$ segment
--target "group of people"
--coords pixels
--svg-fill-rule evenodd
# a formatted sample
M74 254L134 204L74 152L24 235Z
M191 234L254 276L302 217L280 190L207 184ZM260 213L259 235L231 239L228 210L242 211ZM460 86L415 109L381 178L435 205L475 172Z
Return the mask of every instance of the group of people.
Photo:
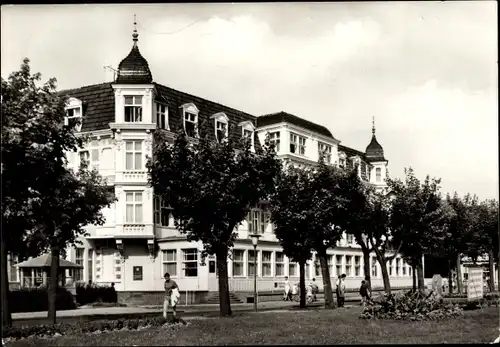
M346 284L345 286L346 273L338 276L336 283L337 307L344 307L345 302ZM299 291L298 288L298 284L290 285L288 278L288 276L285 276L284 289L284 296L283 300L288 301L293 301L293 296L298 295ZM316 294L320 291L315 281L315 278L313 278L311 283L310 281L306 287L306 296L308 299L308 301L316 301ZM361 304L364 306L367 301L370 300L371 295L368 283L364 280L362 280L360 288L359 293L362 299Z

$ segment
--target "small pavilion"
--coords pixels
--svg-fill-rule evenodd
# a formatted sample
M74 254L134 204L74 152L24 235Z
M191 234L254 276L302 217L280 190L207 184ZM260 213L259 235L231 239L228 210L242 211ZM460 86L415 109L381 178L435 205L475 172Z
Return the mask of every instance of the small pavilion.
M50 270L52 259L51 254L44 254L35 258L29 259L16 265L20 270L20 282L22 287L32 287L42 285L47 285L47 278L50 278ZM59 271L58 276L61 286L65 286L66 282L66 269L83 269L83 266L64 259L59 259Z

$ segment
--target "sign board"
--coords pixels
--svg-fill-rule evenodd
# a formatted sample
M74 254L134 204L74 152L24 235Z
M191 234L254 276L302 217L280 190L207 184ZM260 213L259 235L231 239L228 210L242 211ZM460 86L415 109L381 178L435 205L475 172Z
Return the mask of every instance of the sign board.
M142 281L143 279L143 267L141 266L134 266L133 269L133 280L136 281Z
M477 300L483 298L483 267L469 267L468 272L467 295L469 301Z

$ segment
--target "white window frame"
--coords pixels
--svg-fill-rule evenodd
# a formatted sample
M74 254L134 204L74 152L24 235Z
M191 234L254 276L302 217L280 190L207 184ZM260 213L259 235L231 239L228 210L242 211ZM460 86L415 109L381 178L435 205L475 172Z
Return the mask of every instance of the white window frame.
M169 125L169 112L168 107L167 105L163 103L155 102L156 106L155 105L156 117L156 124L158 129L170 130Z
M275 252L275 276L278 277L284 277L285 275L285 257L284 252L276 251ZM278 255L281 255L281 259L280 261ZM278 268L281 268L281 271L278 271Z
M143 113L143 109L144 95L123 95L124 105L124 121L127 123L142 123L144 114ZM133 111L131 115L131 119L127 120L127 109L131 109ZM127 103L127 99L131 98L132 103Z
M164 249L166 250L162 250L162 275L168 272L170 275L170 277L176 278L178 277L177 272L177 265L178 261L177 254L177 249ZM169 264L172 267L173 264L174 273L172 270L169 270ZM173 260L171 257L169 260L169 254L173 256Z
M76 132L80 132L82 127L83 117L83 112L82 101L73 97L72 97L68 99L67 104L65 108L66 114L64 121L64 125L69 125L71 119L80 119L79 124L76 124L74 128ZM75 115L74 115L75 110L79 114ZM69 111L72 111L71 116Z
M354 236L352 234L346 233L346 241L347 245L351 245L354 244Z
M306 146L306 137L303 136L292 132L290 132L290 153L292 153L298 155L305 156ZM292 146L294 146L293 149L292 151Z
M346 276L352 276L353 266L353 256L348 254L344 256L346 260L345 263L345 270Z
M143 148L144 148L142 140L125 140L125 171L129 172L138 171L144 171ZM128 154L132 154L132 167L128 168L127 164L127 160ZM137 166L136 158L139 157L141 162ZM129 144L132 144L132 148L129 150ZM139 144L140 149L137 149L137 144Z
M333 276L334 262L334 255L332 254L327 254L327 263L329 271L330 277Z
M242 138L246 139L250 139L251 150L254 151L255 139L255 127L251 121L243 121L245 122L241 122L237 125L242 127Z
M394 260L393 258L390 262L389 260L389 276L395 276L393 275L394 271Z
M319 156L324 155L325 161L327 163L331 163L332 159L332 146L323 142L318 141L318 152Z
M194 248L185 248L187 249L182 249L182 273L184 278L191 278L198 277L199 273L198 264L198 249ZM196 267L196 275L192 276L187 274L188 269L194 269L193 263ZM196 255L196 259L195 260L191 259L187 260L187 255Z
M291 277L299 277L298 266L298 264L294 262L290 261L289 260L288 269L288 276ZM293 270L293 271L290 270L294 269Z
M87 167L87 169L90 168L90 161L91 163L90 157L90 153L89 149L83 149L78 151L78 158L79 160L78 167L82 167L85 164Z
M258 259L258 257L259 251L256 251L252 249L248 249L250 250L247 250L247 276L249 277L253 277L254 275L254 273L250 271L251 266L253 269L253 271L257 271L257 268L259 264ZM249 255L253 254L256 258L256 260L254 263L254 259ZM254 264L258 265L254 267Z
M233 250L232 263L232 276L235 277L244 277L245 275L245 250L241 249L235 249ZM235 274L235 264L240 264L241 274ZM237 258L236 254L240 255L241 253L241 258Z
M276 153L279 153L280 151L280 131L276 131L274 132L270 132L269 135L269 140L271 144L274 144Z
M395 258L395 274L396 276L400 276L401 260L400 258Z
M186 127L186 116L189 115L193 115L194 121L190 120L187 120L189 123L193 123L194 125L194 138L198 138L199 136L199 109L193 103L190 103L180 106L182 109L182 121L184 132L185 132L187 136L192 137L191 135L187 134Z
M377 258L373 256L372 258L371 271L371 276L374 277L378 277Z
M90 147L88 148L89 156L89 168L92 169L99 171L100 155L100 151L101 151L98 140L91 140L90 143Z
M273 258L273 251L263 250L261 252L261 276L264 277L273 277ZM269 259L265 260L264 254L269 255ZM269 269L269 273L267 275L264 269Z
M257 206L251 209L247 216L248 229L249 233L255 232L259 234L264 234L267 228L269 221L270 212L269 211L266 204L258 204Z
M129 225L132 224L144 224L144 191L125 191L125 224ZM128 216L128 207L132 205L132 216ZM138 208L140 211L140 219L137 214ZM132 201L127 199L132 195ZM136 198L140 196L139 200Z
M74 262L79 265L84 266L84 260L85 248L81 247L77 247L76 249L75 247L75 258ZM84 280L84 268L75 268L73 273L74 279L75 281L80 282ZM77 278L77 274L79 274L79 278Z
M407 265L403 260L402 262L402 267L401 265L402 271L402 276L407 276Z
M337 254L336 256L335 254L336 266L336 274L337 276L342 275L343 271L343 265L342 263L344 255Z
M344 168L345 170L346 166L346 156L344 152L340 152L339 155L339 166L340 168Z
M355 255L354 258L353 263L354 261L354 276L356 277L360 277L361 275L361 256L357 255Z
M215 137L217 142L227 141L228 140L229 132L229 119L225 113L221 112L211 115L210 119L214 119L214 129ZM219 132L221 129L224 133L223 138L219 138Z
M123 271L122 266L121 255L117 249L114 253L114 268L113 266L114 276L116 281L121 281L122 277L122 273Z
M153 201L154 217L154 224L159 226L166 227L173 227L173 225L171 225L171 219L170 217L173 209L166 205L165 201L159 196L155 196ZM165 220L166 224L164 222Z
M376 182L381 182L382 180L382 174L381 170L382 171L380 167L376 167L378 168L375 168L375 172Z
M94 249L88 249L87 252L87 276L88 276L87 280L94 280Z

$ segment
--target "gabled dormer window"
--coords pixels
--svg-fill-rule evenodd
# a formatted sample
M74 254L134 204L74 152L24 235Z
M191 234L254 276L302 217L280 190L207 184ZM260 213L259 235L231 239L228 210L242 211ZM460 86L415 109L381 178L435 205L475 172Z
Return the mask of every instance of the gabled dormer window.
M344 152L340 152L339 155L339 167L342 168L346 168L346 156Z
M65 125L68 125L74 128L75 131L80 132L82 127L82 102L75 98L70 98L65 109L66 110Z
M238 124L238 125L242 127L242 138L250 142L251 149L254 150L254 140L255 136L254 135L255 131L255 127L251 121L245 121Z
M143 97L141 96L125 96L125 122L142 122L142 101Z
M215 131L216 140L220 143L221 142L228 138L228 128L229 120L225 113L222 112L214 114L209 118L214 119Z
M193 103L189 103L182 106L181 105L183 117L183 125L186 135L190 137L198 137L198 115L199 111Z
M171 130L169 129L168 116L168 109L166 105L160 103L156 103L156 121L157 127L158 129L162 129Z

